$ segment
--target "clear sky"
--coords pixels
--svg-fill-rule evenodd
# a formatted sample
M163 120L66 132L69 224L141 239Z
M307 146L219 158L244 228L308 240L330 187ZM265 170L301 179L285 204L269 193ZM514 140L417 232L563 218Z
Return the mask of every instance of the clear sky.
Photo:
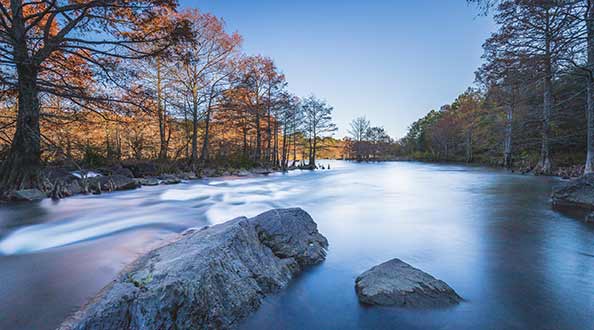
M346 136L350 119L364 114L375 125L384 127L390 135L396 138L402 137L410 124L430 110L450 102L474 82L474 72L481 62L482 44L494 27L490 19L477 16L477 8L467 5L465 0L305 0L298 1L279 0L180 0L183 6L193 6L224 19L230 31L238 31L244 38L244 49L249 54L261 54L273 58L286 77L291 91L302 97L312 93L326 100L335 107L335 121L339 128L336 137Z

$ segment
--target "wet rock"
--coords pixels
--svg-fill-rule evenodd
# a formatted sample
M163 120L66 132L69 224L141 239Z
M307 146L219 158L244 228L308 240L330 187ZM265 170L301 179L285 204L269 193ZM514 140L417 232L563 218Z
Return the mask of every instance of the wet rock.
M49 196L55 199L60 199L65 197L69 197L84 192L84 188L82 184L81 185L81 180L74 178L76 179L70 179L62 180L54 182L53 187Z
M57 167L53 167L49 168L45 168L42 172L42 176L44 180L45 191L48 191L51 198L60 198L69 197L83 192L84 190L80 179L69 171L63 168Z
M553 189L552 198L553 207L561 209L568 208L577 208L594 211L594 174L588 174L583 176L561 184Z
M243 217L204 229L191 231L170 244L157 249L140 258L86 306L62 324L59 330L180 329L225 329L234 328L245 318L259 307L264 296L286 287L290 280L305 267L324 260L327 241L317 230L316 224L306 212L300 209L271 210L252 219Z
M152 177L148 177L150 178L142 178L137 180L138 183L143 186L155 186L160 184L160 183L159 179Z
M161 184L170 185L178 184L182 182L182 180L178 178L171 178L167 179L161 180Z
M585 218L585 222L592 223L594 223L594 212L592 212L588 214Z
M173 174L166 174L159 176L159 178L161 180L161 184L169 185L178 184L182 182L182 180L177 176Z
M272 173L272 170L265 168L254 168L252 171L252 173L262 175L266 175Z
M422 308L443 307L457 304L463 300L456 292L443 281L436 279L432 276L398 259L393 259L384 263L374 267L360 275L356 280L356 292L360 302L371 305L377 305Z
M26 201L28 202L41 200L47 198L46 194L41 191L37 189L22 189L24 190L19 190L11 192L9 196L10 199L16 201Z
M95 194L104 192L108 192L124 190L130 190L138 188L140 186L138 182L132 178L120 175L113 175L109 176L104 176L91 178L87 180L88 189L91 193Z
M184 180L195 180L199 179L199 178L197 174L193 172L183 172L177 175L177 177Z
M240 169L236 174L238 176L242 177L249 176L251 173L248 171L244 169Z

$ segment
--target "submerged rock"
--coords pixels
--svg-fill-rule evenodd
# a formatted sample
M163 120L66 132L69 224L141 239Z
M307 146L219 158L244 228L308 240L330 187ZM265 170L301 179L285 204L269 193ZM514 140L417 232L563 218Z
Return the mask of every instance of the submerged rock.
M360 275L356 280L356 293L361 303L372 305L378 305L420 308L443 307L457 304L463 300L455 291L444 282L420 270L415 268L404 262L398 259L393 259L384 263L374 267Z
M552 202L554 207L559 208L579 208L587 210L594 210L594 174L588 174L578 178L564 183L555 188L554 189L552 195Z
M264 296L285 287L293 276L309 265L318 263L325 259L326 239L318 232L316 224L306 212L300 209L284 209L269 211L251 219L243 217L200 230L188 231L176 241L152 251L135 262L85 307L61 325L60 330L84 330L199 329L223 329L234 328L242 320L259 307Z
M22 189L24 190L19 190L11 192L9 196L10 199L16 201L30 201L28 202L41 200L47 197L47 195L41 191L37 189Z

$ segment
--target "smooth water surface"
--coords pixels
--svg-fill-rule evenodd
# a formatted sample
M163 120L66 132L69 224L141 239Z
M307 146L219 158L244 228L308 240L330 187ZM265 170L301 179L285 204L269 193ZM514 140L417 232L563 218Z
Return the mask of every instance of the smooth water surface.
M328 258L322 265L309 269L281 293L267 298L259 311L243 324L244 329L566 329L594 330L594 226L551 210L548 198L555 179L516 175L483 168L398 162L394 163L360 164L333 161L331 171L296 172L254 178L200 181L174 186L146 187L139 190L95 196L80 196L55 202L47 201L36 204L0 205L0 330L52 329L111 280L122 267L148 248L187 228L219 223L237 216L253 216L270 208L299 206L309 211L330 243ZM354 290L355 277L372 266L395 257L399 258L447 282L466 300L458 307L436 310L410 310L395 308L369 308L358 304Z

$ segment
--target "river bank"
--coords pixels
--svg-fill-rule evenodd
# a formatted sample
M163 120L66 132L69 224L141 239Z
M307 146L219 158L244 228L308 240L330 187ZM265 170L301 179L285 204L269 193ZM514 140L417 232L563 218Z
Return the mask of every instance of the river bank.
M41 182L38 189L26 189L8 192L0 198L4 202L25 202L38 201L46 198L61 199L81 194L92 194L97 195L117 191L132 190L144 186L173 185L194 180L223 177L248 177L260 175L266 175L276 172L283 172L299 170L329 169L329 166L318 166L314 168L301 164L291 166L285 169L258 166L243 168L236 168L225 166L201 168L195 172L174 164L169 164L147 161L145 162L128 162L116 163L109 166L80 169L58 166L48 166L40 170L39 178Z
M547 174L537 171L537 165L531 165L527 162L521 162L506 170L512 173L517 173L527 175L558 177L564 179L573 179L581 177L583 175L585 166L582 164L577 164L555 167L551 174ZM391 159L372 160L368 162L399 161L414 161L432 164L436 164L470 166L482 166L497 169L506 169L500 165L502 164L496 164L492 162L470 162L456 161L432 160L423 158L405 157L397 157L399 158Z

